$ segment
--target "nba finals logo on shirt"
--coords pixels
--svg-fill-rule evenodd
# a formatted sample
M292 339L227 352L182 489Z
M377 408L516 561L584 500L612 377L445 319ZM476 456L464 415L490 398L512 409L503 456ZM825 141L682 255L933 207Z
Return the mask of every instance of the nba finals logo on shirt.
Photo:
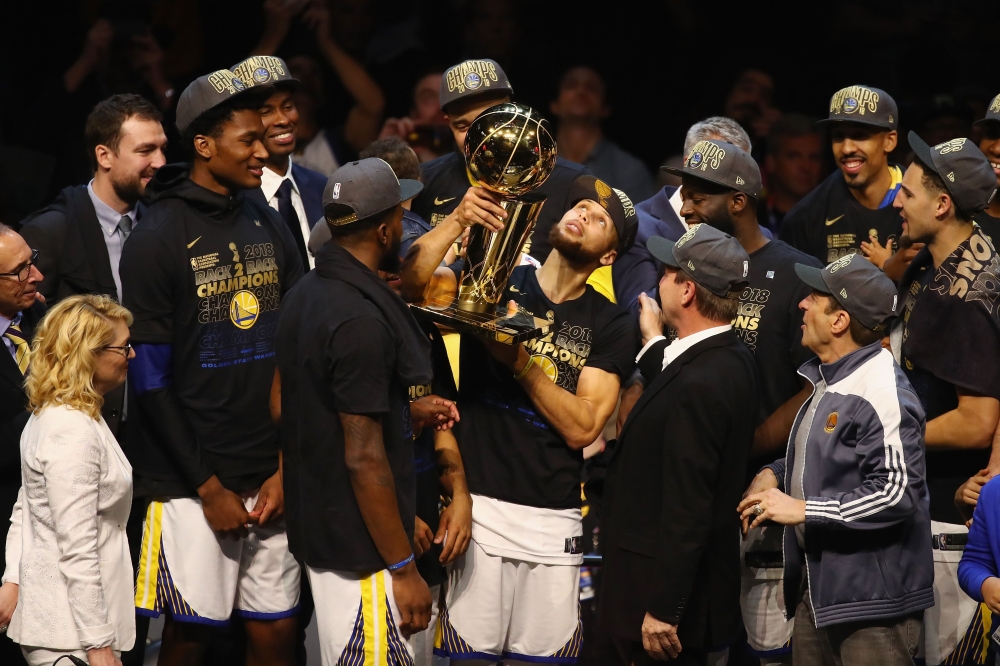
M490 87L492 82L498 81L495 65L491 62L480 60L471 60L460 64L447 71L445 77L448 92L464 93L468 90L476 90L483 86Z
M857 114L863 116L866 112L874 113L878 110L879 94L871 89L861 86L850 86L835 93L831 100L829 112L833 114Z
M708 140L704 140L696 144L686 160L685 166L692 169L700 169L705 172L709 166L714 170L719 167L726 154L725 150L716 144Z
M967 139L963 138L958 138L935 145L933 149L941 155L962 151Z
M222 69L208 75L208 80L219 94L226 92L231 95L235 94L245 89L244 82L229 70Z
M252 56L235 67L232 71L237 77L251 86L266 84L273 78L279 78L286 75L281 60L271 56Z

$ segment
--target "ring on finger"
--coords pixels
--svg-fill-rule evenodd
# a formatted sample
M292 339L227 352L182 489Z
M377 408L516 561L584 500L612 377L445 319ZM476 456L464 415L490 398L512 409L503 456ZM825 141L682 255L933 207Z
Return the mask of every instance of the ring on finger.
M752 513L756 516L758 517L764 514L764 509L762 508L760 503L758 503L753 506Z

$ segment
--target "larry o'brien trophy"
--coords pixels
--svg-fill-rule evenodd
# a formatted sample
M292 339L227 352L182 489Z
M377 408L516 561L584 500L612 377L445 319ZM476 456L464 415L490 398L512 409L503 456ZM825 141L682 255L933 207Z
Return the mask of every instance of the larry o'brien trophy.
M489 108L477 117L470 126L465 140L464 153L469 171L482 187L501 196L501 205L508 214L501 231L490 231L478 224L471 227L465 256L466 264L457 299L443 298L430 301L416 307L418 313L460 331L511 344L547 334L550 322L520 313L508 317L506 302L501 302L512 271L520 262L522 249L529 239L546 197L533 191L547 179L555 165L557 149L546 120L530 107L513 103L504 103Z

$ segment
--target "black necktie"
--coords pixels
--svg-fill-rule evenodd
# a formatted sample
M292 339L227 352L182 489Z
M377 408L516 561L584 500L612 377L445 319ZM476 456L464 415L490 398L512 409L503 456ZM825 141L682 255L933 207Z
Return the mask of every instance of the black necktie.
M279 213L289 228L296 243L302 262L304 271L309 271L309 265L307 252L300 225L300 222L293 206L291 196L293 187L291 180L285 179L279 187L275 195L278 201L278 209Z

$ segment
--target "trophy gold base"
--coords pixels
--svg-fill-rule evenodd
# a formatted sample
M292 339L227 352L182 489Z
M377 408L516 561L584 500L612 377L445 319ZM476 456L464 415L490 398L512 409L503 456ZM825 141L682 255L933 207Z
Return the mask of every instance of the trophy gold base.
M517 344L524 341L547 335L552 322L520 313L507 317L506 306L500 308L495 305L484 307L482 313L458 308L454 299L446 297L411 306L415 316L447 326L461 333L468 333L486 339L508 344Z

